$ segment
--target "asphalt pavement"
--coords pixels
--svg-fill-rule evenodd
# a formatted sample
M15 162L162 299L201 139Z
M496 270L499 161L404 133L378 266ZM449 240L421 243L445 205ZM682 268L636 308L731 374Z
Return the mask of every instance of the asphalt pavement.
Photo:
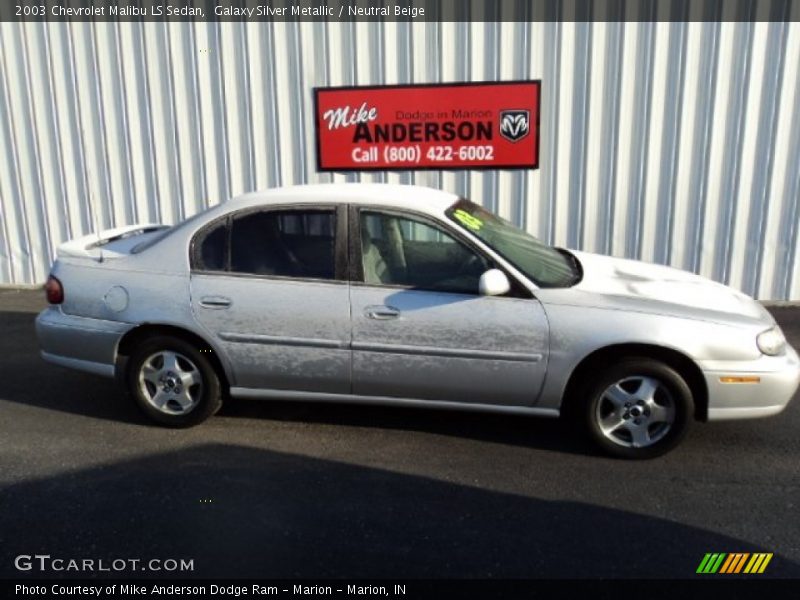
M111 381L46 364L39 358L33 325L36 312L45 305L40 290L0 292L0 577L68 576L72 573L17 572L15 556L41 554L64 558L127 559L193 559L194 570L181 577L691 577L706 552L775 552L764 576L800 578L800 402L797 397L781 415L764 420L694 425L682 445L665 457L640 463L599 457L565 422L544 419L394 408L231 400L211 421L190 430L170 430L150 425ZM800 308L774 308L775 315L795 347L800 346Z

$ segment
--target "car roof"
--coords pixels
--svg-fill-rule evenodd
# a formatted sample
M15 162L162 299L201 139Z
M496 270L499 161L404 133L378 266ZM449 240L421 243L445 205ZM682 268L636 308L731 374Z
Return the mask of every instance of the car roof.
M234 198L223 204L226 211L262 205L290 203L354 203L367 205L388 206L411 209L432 214L440 214L458 199L458 195L427 187L410 185L371 183L330 183L326 184L309 184L284 187L248 193Z

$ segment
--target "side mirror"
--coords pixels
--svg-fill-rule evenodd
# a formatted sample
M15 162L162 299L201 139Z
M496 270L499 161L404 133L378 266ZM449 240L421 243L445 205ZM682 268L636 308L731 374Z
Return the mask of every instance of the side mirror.
M481 295L488 296L496 296L503 295L509 292L511 288L510 282L504 272L498 269L490 269L482 274L479 281L479 291Z

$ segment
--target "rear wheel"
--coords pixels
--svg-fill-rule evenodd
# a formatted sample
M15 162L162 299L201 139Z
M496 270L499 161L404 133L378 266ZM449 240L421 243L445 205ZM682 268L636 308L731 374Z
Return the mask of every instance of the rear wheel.
M693 410L692 392L682 377L673 369L664 363L650 359L629 358L618 362L594 378L585 389L584 422L590 436L597 445L606 452L619 457L636 459L651 458L664 454L676 446L686 433Z
M130 359L128 373L128 388L139 408L150 418L160 424L173 427L186 427L198 424L217 412L221 406L221 388L216 372L206 357L193 346L183 340L167 336L158 336L146 340L135 350Z

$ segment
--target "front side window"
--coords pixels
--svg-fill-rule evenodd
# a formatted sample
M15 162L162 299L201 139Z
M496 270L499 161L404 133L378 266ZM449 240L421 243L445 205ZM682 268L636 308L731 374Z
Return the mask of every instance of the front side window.
M404 216L364 210L360 212L362 262L364 282L373 285L396 285L434 291L473 294L478 294L480 277L490 266L486 259L473 251L444 231L423 221Z
M230 255L230 270L236 273L303 278L335 279L335 216L333 210L282 210L256 212L234 217L231 224Z

